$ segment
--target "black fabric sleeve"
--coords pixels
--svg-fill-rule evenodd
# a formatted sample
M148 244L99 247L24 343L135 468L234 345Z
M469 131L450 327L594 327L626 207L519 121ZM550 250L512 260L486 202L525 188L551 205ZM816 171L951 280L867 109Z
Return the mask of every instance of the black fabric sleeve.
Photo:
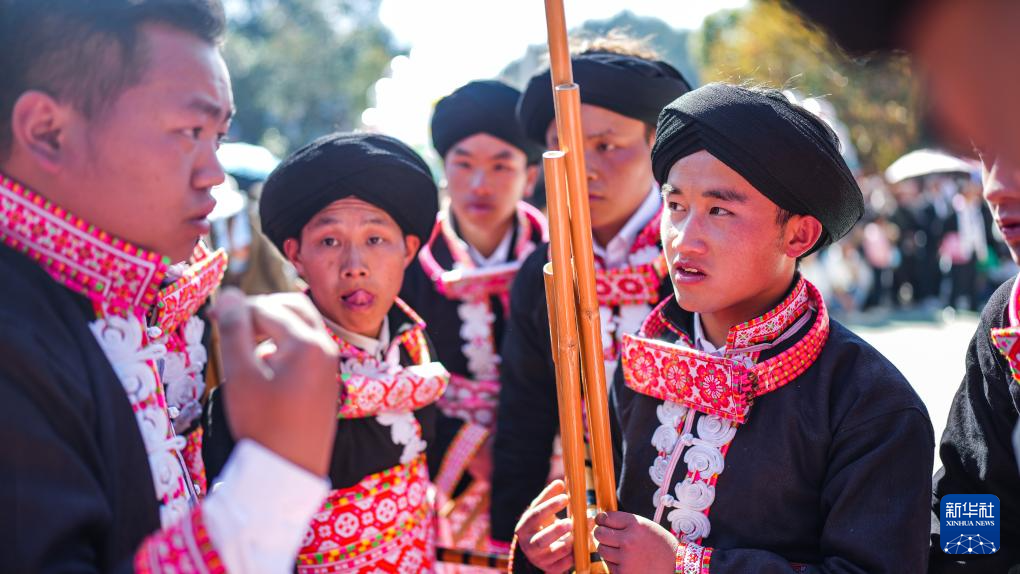
M965 376L954 398L939 449L942 466L933 479L933 492L931 500L931 556L929 573L969 572L1006 572L1020 564L1020 473L1010 438L1018 420L1018 405L1020 401L1020 386L1013 381L1007 362L994 346L990 336L990 329L1003 326L1012 280L1001 287L990 300L967 350ZM947 494L993 494L999 498L1001 547L996 554L964 557L946 554L940 549L939 521L940 499Z
M824 558L820 564L797 565L797 572L816 573L924 573L928 559L927 528L928 482L934 449L931 427L926 414L913 408L880 415L847 428L840 428L833 437L827 475L821 489L819 502L822 516L820 550ZM714 548L709 571L714 574L733 574L751 572L766 574L791 573L791 563L785 558L768 550L741 548ZM898 460L896 465L887 464L891 460ZM881 547L876 548L875 541L881 541Z
M112 563L107 553L115 510L105 491L113 481L126 490L139 488L106 460L96 439L97 411L92 396L85 394L83 386L72 384L75 374L82 379L88 376L83 367L76 373L67 371L61 361L42 351L47 343L25 325L0 320L0 409L0 539L0 561L5 572L131 572L130 556L120 558L120 563ZM137 545L146 532L139 532L129 548Z
M556 386L542 273L546 250L542 246L526 260L517 274L511 293L511 311L502 347L501 385L493 457L494 470L491 512L492 536L497 541L510 542L518 518L544 487L549 474L553 445L558 429Z

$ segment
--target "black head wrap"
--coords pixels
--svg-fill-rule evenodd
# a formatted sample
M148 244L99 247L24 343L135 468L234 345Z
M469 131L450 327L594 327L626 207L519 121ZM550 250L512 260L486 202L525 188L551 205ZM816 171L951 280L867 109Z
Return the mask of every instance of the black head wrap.
M704 149L737 172L760 192L783 209L796 214L812 215L821 222L824 232L812 251L839 239L848 232L864 213L862 193L840 153L837 136L825 123L798 105L790 103L781 92L748 89L727 84L710 84L688 93L666 106L659 118L656 140L652 152L653 173L659 183L665 183L671 168L678 160Z
M494 136L521 150L527 157L529 164L537 163L544 149L527 138L514 112L521 92L508 85L497 81L487 80L470 82L442 99L436 104L431 121L432 143L441 157L445 157L448 151L458 142L475 134L484 133Z
M691 89L685 78L668 63L608 52L590 52L571 57L574 80L579 86L582 103L598 106L653 126L663 106ZM530 79L517 107L517 116L529 139L544 145L546 132L554 117L554 105L550 71L546 69Z
M284 241L289 238L299 238L302 228L321 210L335 201L349 197L355 197L383 209L395 220L405 234L417 235L424 243L434 226L438 210L438 192L428 167L418 154L399 140L385 135L358 133L335 133L315 140L290 155L269 175L261 194L259 211L263 233L282 251Z
M914 10L922 4L921 0L786 0L786 4L823 30L844 50L855 55L861 55L873 52L901 49L906 48L904 31Z

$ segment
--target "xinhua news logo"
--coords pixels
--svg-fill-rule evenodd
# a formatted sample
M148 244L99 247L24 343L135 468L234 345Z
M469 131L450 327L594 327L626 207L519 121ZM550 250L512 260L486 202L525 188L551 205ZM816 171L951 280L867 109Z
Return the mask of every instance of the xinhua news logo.
M971 495L945 495L940 502L941 517L940 536L942 550L947 554L993 554L1000 549L1000 526L1001 518L999 500L995 495Z

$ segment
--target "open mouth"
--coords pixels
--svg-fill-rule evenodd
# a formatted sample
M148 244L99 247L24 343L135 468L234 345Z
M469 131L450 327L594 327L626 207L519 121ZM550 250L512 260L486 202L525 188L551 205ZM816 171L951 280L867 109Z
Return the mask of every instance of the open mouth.
M341 300L345 306L355 310L362 310L370 308L374 302L375 296L369 292L363 289L357 289L341 296Z
M698 267L687 265L674 265L674 275L679 282L694 282L699 281L707 277L704 271Z

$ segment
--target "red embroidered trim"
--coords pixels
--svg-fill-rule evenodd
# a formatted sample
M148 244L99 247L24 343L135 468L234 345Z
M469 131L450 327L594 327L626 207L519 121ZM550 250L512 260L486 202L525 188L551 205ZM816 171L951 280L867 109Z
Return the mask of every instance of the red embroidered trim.
M532 206L521 201L517 207L518 233L514 249L515 261L492 269L478 269L453 229L448 211L440 212L431 237L419 253L419 260L424 271L434 284L437 291L448 298L458 300L474 300L507 294L521 263L537 246L534 240L535 231L539 233L540 241L544 242L548 240L547 222L543 214ZM444 269L437 261L431 247L440 237L444 239L458 267L453 270Z
M611 307L626 305L647 304L654 304L660 299L659 290L663 278L668 275L668 265L664 255L660 254L653 262L635 267L628 267L608 270L599 268L595 270L596 292L600 306Z
M198 496L203 497L207 492L207 479L206 472L202 455L202 446L204 433L202 426L198 426L197 428L186 436L187 442L182 454L186 464L188 473L192 480Z
M1020 318L1018 314L1020 310L1020 277L1018 277L1012 288L1007 314L1008 326L1000 328L991 329L990 335L994 345L1007 361L1014 381L1020 384Z
M196 247L195 258L196 263L188 267L182 277L160 291L157 298L154 324L167 333L173 332L195 314L219 285L227 267L227 255L222 248L210 254L201 243Z
M434 554L428 476L424 456L420 456L407 465L399 465L367 477L353 487L331 491L319 512L313 516L297 559L298 572L367 572L379 567L383 571L417 572L430 569Z
M710 563L712 552L712 548L707 548L696 544L681 542L677 548L675 563L676 570L676 574L709 574Z
M808 309L810 302L806 279L800 278L790 294L776 307L759 317L730 329L727 336L726 347L732 349L738 349L773 340L796 322Z
M449 499L472 459L490 435L489 431L484 427L466 422L459 430L446 452L434 483L439 493Z
M0 236L5 244L33 258L59 283L97 303L104 303L108 313L123 314L137 307L149 307L154 301L170 259L141 249L108 234L10 179L0 174Z
M653 339L663 333L645 328L663 325L666 321L659 319L647 322L641 331L642 336L625 335L622 361L627 386L636 392L660 399L683 404L706 414L713 414L738 423L744 423L753 399L781 387L802 374L817 358L828 336L829 322L826 308L820 294L814 286L805 281L811 303L818 309L817 317L809 331L801 340L779 355L749 368L732 359L710 355L690 348Z
M159 573L206 572L210 574L221 574L227 571L214 547L204 523L201 509L195 509L188 518L179 521L170 527L153 534L144 541L134 557L134 569L139 574Z

